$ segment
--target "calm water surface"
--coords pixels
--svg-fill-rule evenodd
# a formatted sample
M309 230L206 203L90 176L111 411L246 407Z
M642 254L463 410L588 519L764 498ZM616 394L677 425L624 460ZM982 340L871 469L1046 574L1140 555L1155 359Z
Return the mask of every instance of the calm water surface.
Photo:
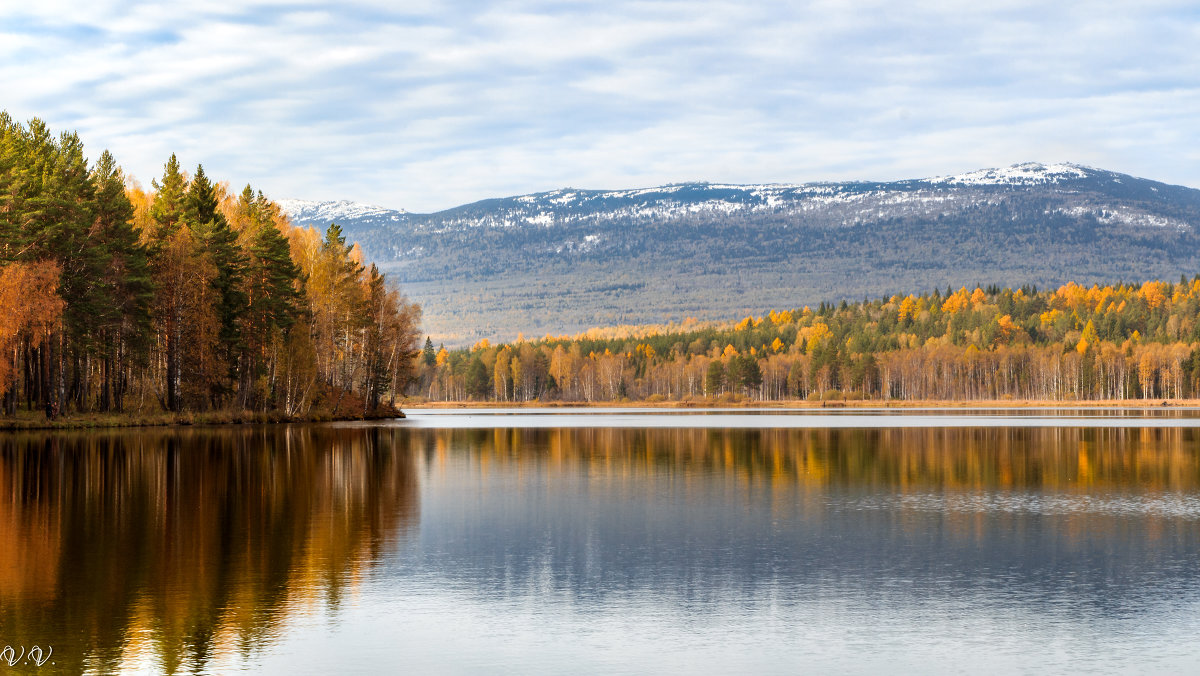
M1196 673L1200 660L1200 411L805 412L580 412L549 409L529 412L419 412L396 423L3 434L0 444L0 645L54 647L50 663L18 666L17 672L328 673L1062 673Z

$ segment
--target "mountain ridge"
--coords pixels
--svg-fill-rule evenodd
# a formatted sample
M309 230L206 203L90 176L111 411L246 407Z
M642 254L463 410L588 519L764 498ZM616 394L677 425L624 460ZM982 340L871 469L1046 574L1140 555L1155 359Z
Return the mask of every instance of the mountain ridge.
M618 190L561 189L478 201L425 215L347 202L281 202L296 224L324 228L334 220L415 299L426 306L427 331L451 341L573 331L606 324L653 323L686 318L719 319L768 309L977 282L1050 284L1193 274L1200 266L1200 190L1071 163L1029 163L921 179L767 184L687 183Z
M716 190L778 191L813 190L850 186L900 186L920 184L935 186L1024 186L1057 184L1074 179L1110 177L1118 182L1124 177L1174 188L1196 190L1188 186L1170 184L1072 162L1047 163L1023 162L1004 167L986 168L955 174L889 181L859 179L842 181L814 181L798 183L749 183L745 184L705 181L685 181L652 186L604 190L566 186L545 191L500 197L490 197L431 212L414 212L404 209L348 200L310 200L291 198L277 200L284 212L295 220L310 221L316 218L338 217L353 219L374 215L420 217L447 213L471 207L511 200L532 201L553 196L569 200L571 195L588 193L606 197L614 197L671 193L690 188L704 188Z

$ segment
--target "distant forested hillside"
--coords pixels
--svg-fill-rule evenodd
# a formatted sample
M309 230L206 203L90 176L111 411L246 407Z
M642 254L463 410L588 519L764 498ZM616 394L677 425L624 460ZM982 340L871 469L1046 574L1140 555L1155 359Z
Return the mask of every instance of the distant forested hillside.
M297 223L324 227L334 219L363 245L365 255L402 282L411 297L426 304L425 327L440 340L459 345L477 340L576 331L593 326L723 318L787 307L949 285L982 284L1057 286L1070 280L1086 283L1176 277L1200 270L1200 191L1073 165L1027 164L954 176L909 181L753 186L689 184L620 191L563 190L481 202L431 214L414 214L358 205L285 201L283 205Z
M410 394L434 400L547 401L609 401L818 400L1030 400L1059 401L1200 398L1200 275L1174 283L1153 281L1140 284L1086 287L1072 283L1054 290L966 287L852 303L824 304L747 317L736 323L594 330L578 336L492 345L486 340L459 350L438 349L428 340Z

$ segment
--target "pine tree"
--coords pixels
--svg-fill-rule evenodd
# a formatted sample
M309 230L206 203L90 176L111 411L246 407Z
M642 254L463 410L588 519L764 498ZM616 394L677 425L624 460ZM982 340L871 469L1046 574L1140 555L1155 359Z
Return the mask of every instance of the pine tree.
M425 365L432 367L436 361L436 353L434 349L431 337L427 336L422 353L422 358Z
M180 411L182 406L183 334L185 286L196 281L189 278L187 260L193 253L191 237L180 229L185 215L186 182L176 157L173 153L165 165L162 181L152 180L156 192L149 211L152 223L151 244L149 248L151 267L156 287L155 312L162 351L164 392L162 404L167 411Z
M185 220L203 243L210 260L215 267L216 274L211 283L218 299L217 314L220 327L218 336L221 355L226 375L213 383L214 404L219 406L233 391L234 383L238 382L238 358L243 348L240 319L247 309L247 298L244 288L247 260L239 246L237 236L219 209L219 202L215 188L199 165L187 192L185 202Z
M151 183L155 193L154 201L150 210L150 216L156 227L152 238L159 242L163 241L176 231L180 225L185 213L185 201L187 189L187 182L181 171L176 155L172 154L165 165L162 180L153 179Z
M97 245L103 248L106 260L102 284L107 291L109 303L104 312L97 316L102 362L102 377L100 397L100 410L121 410L123 395L128 387L130 367L135 363L144 363L152 328L150 312L154 298L154 288L149 267L148 255L132 225L133 208L125 193L124 179L111 154L107 150L102 153L90 176L95 190L95 229Z

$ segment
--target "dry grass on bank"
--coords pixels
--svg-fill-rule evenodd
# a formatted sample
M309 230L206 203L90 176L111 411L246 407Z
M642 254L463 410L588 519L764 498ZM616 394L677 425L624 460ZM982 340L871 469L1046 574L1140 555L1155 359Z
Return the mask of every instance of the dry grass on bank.
M165 412L145 414L131 413L87 413L62 415L50 421L42 412L20 410L15 417L0 417L0 430L76 429L167 426L224 425L323 422L363 420L392 419L405 416L399 409L379 410L370 415L340 413L336 414L323 410L311 412L303 416L287 416L280 413L267 413L232 410L227 410L187 413L171 413Z

